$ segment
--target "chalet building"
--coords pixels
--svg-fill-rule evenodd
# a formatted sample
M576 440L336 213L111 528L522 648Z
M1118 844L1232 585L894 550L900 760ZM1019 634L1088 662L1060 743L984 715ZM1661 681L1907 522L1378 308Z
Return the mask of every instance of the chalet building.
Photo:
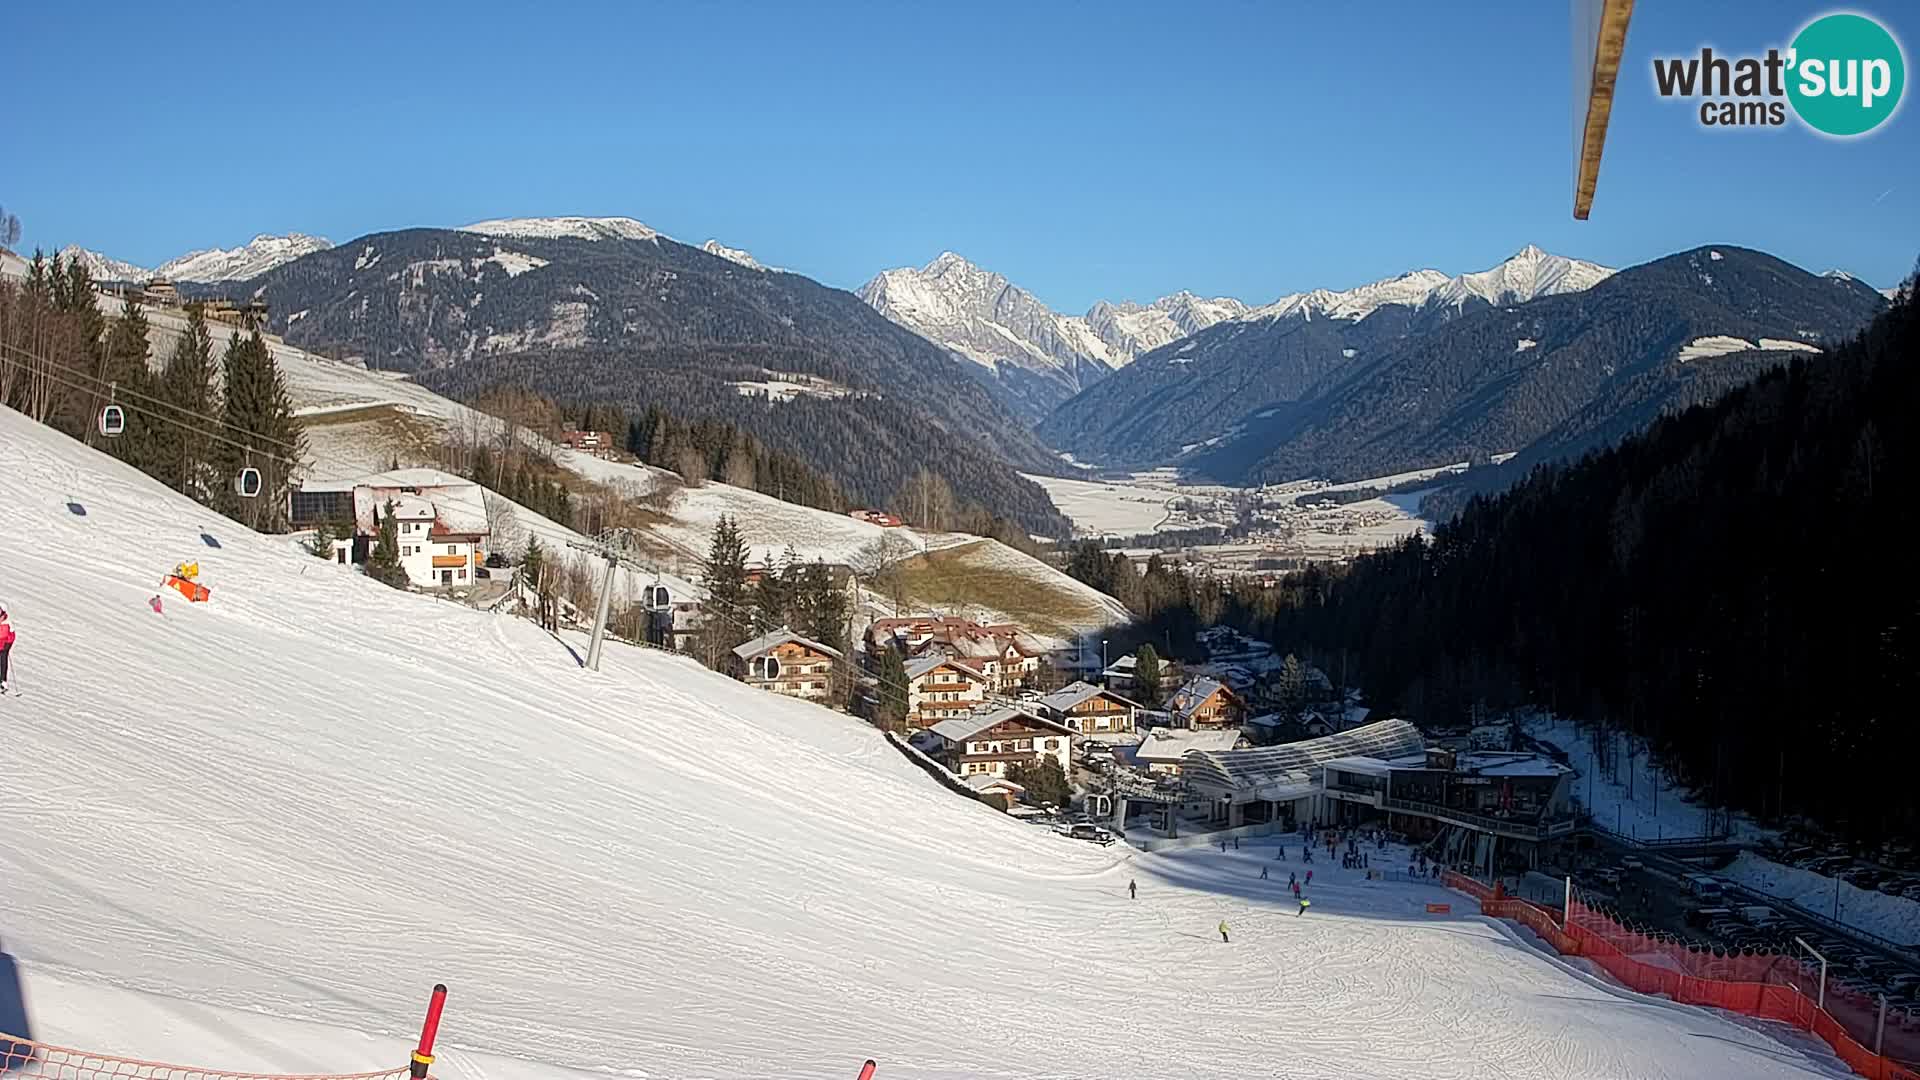
M908 693L908 724L916 728L926 728L948 719L966 716L984 703L989 679L978 669L944 655L932 654L909 660L905 665Z
M853 519L888 528L903 526L904 522L896 515L883 511L871 509L856 509L848 511L848 516Z
M1116 659L1101 672L1101 681L1108 689L1122 693L1135 693L1138 688L1136 677L1137 658L1136 654L1126 654ZM1160 673L1163 681L1171 675L1172 662L1164 657L1160 661Z
M1180 687L1167 701L1172 727L1195 729L1239 729L1245 720L1246 711L1243 699L1217 680L1206 677L1196 677Z
M1135 731L1137 713L1140 707L1137 703L1108 689L1083 682L1075 682L1038 700L1035 704L1051 718L1065 724L1078 734L1094 736L1130 734Z
M984 625L955 616L926 615L875 619L866 632L866 645L869 657L888 647L899 647L909 658L940 654L962 662L984 674L992 691L1009 692L1027 687L1036 679L1045 647L1015 624Z
M292 495L293 520L336 523L343 508L354 530L352 561L363 564L371 553L388 506L393 506L400 563L412 585L424 589L457 589L472 586L484 561L489 528L478 484L429 468L396 470L350 481L309 483Z
M830 696L834 665L843 658L838 651L783 628L734 648L734 674L751 686L790 697L824 701Z
M1072 731L1068 727L1023 708L1004 707L945 720L914 736L914 743L963 779L980 775L1004 777L1010 765L1035 762L1050 757L1056 761L1064 773L1070 775Z
M569 449L603 458L610 458L618 446L612 433L602 431L578 430L569 430L561 433L560 444Z

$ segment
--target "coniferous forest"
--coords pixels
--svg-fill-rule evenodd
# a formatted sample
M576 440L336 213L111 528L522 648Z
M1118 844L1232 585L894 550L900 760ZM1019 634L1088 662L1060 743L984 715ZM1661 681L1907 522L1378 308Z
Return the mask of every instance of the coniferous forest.
M1774 369L1717 401L1660 419L1642 434L1569 465L1540 467L1504 494L1475 497L1430 539L1417 538L1334 571L1313 570L1267 590L1249 584L1205 596L1206 612L1187 602L1158 611L1144 635L1224 621L1349 671L1377 708L1434 727L1464 721L1476 711L1532 706L1614 726L1647 737L1677 781L1712 801L1774 820L1804 815L1866 840L1920 826L1920 791L1908 774L1920 754L1920 728L1912 722L1920 669L1920 582L1903 547L1917 531L1913 478L1920 473L1920 445L1911 419L1920 408L1920 331L1909 283L1889 311L1845 345ZM1082 558L1079 577L1099 570Z

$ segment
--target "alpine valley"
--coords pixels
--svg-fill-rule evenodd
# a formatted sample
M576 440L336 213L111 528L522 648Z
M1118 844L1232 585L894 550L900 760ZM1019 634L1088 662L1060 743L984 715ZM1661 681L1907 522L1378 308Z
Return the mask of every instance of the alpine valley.
M442 393L471 398L502 386L523 386L565 401L596 401L727 423L831 477L853 501L889 507L923 470L947 480L958 499L1041 535L1065 535L1071 528L1040 487L1019 473L1071 473L1063 458L1108 469L1174 468L1206 480L1247 485L1311 477L1351 480L1513 456L1519 467L1472 471L1462 490L1501 487L1529 466L1612 444L1666 412L1711 399L1787 359L1824 353L1886 308L1886 296L1845 273L1814 274L1757 251L1719 244L1619 270L1526 247L1489 270L1455 274L1423 268L1355 287L1290 293L1263 305L1182 291L1145 303L1099 301L1081 315L1060 315L1025 289L949 250L921 267L884 270L852 294L761 263L716 239L691 247L630 218L545 217L376 233L333 248L314 236L260 237L242 248L192 253L158 268L196 294L266 300L273 328L299 347L405 374ZM141 268L72 248L104 280L142 278Z

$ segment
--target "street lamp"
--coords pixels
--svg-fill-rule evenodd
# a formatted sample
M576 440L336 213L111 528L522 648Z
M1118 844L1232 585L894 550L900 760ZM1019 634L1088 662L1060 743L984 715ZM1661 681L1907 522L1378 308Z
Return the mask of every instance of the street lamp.
M1817 1007L1824 1009L1824 996L1827 978L1828 962L1824 955L1810 947L1801 937L1797 936L1793 940L1820 962L1820 982L1818 990Z

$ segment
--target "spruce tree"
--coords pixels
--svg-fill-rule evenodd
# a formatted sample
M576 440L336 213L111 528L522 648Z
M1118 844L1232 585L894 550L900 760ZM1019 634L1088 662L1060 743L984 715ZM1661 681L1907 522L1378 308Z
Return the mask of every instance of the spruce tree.
M708 593L704 634L706 658L709 667L723 668L732 649L750 639L752 623L746 577L748 550L736 523L732 516L722 515L716 525L703 573L703 583Z
M125 416L125 427L120 437L108 439L106 449L114 456L156 476L157 428L168 425L162 414L140 400L140 396L151 396L155 388L148 363L150 348L148 339L149 325L142 307L136 299L128 299L123 317L113 321L104 346L105 363L103 377L109 386L108 397L122 405Z
M178 422L162 421L154 424L151 473L175 490L205 503L210 501L208 473L213 442L208 436L215 411L213 345L201 304L187 305L187 330L177 342L158 382L155 396L166 404L159 410Z
M400 562L397 521L394 502L388 499L378 525L375 542L366 562L366 575L395 588L405 588L409 582L407 575Z
M1284 659L1278 681L1277 692L1278 701L1282 714L1289 719L1297 718L1305 703L1306 697L1306 678L1304 664L1293 654L1289 653Z
M304 454L304 436L277 366L257 329L244 335L233 334L224 360L225 378L222 416L224 424L215 456L221 467L216 482L224 512L260 532L284 532L287 528L288 499L293 481L290 464ZM232 485L248 466L258 470L262 482L258 497L240 497Z
M1136 664L1134 680L1135 698L1150 708L1159 705L1161 694L1160 656L1151 644L1141 644L1135 655Z
M890 644L882 648L876 667L878 719L883 728L904 730L908 711L907 674L905 668L905 655L897 645Z

